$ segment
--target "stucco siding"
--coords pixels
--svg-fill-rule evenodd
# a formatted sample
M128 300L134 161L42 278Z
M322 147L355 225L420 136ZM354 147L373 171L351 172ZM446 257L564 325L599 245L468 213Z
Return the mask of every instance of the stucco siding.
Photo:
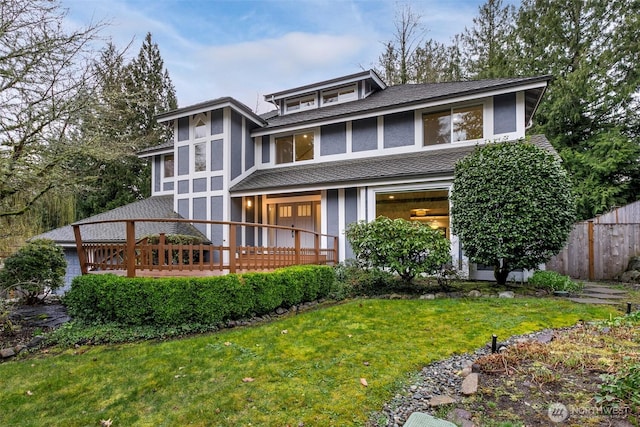
M194 193L199 192L206 192L207 190L207 179L205 178L198 178L193 180L193 191Z
M231 115L231 168L230 173L231 179L234 179L242 173L242 141L243 137L242 130L242 118L239 114L232 110Z
M192 202L193 206L193 214L192 219L207 220L207 215L206 198L204 197L200 197L198 198L194 198ZM193 224L197 229L204 234L206 234L206 224Z
M153 160L154 164L153 170L154 170L153 180L154 190L155 192L159 192L161 189L161 157L159 156L154 156Z
M494 97L493 105L494 107L493 111L494 121L494 134L500 134L512 132L515 132L517 127L516 112L516 93L507 93L509 94L498 95Z
M189 117L182 117L178 119L178 141L184 141L189 140Z
M223 140L219 139L220 140L215 140L211 142L211 170L216 171L223 170L224 164L224 159L223 155L224 153Z
M177 175L185 175L189 174L189 146L182 146L178 148L178 156Z
M384 115L384 148L392 148L406 146L410 146L415 144L415 132L414 113L413 111Z
M376 117L358 120L354 120L352 123L352 151L356 152L372 150L377 150L377 119Z
M337 123L335 124L327 125L321 127L321 135L320 139L321 145L320 149L322 156L327 155L346 153L346 123Z
M223 123L224 123L223 116L223 109L219 109L211 111L211 135L221 134L224 130Z

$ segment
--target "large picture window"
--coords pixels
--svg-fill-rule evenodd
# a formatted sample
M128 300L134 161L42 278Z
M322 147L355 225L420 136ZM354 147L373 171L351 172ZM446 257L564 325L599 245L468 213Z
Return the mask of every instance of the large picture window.
M313 133L309 132L275 138L276 156L276 164L279 164L310 160L314 159L314 137Z
M483 139L483 106L481 105L454 108L435 112L423 114L424 142L425 146L480 139Z
M441 230L448 238L450 234L449 225L449 202L447 189L439 189L437 190L419 190L382 192L376 193L376 208L375 217L384 216L392 219L401 218L412 221L416 221L428 225L433 228Z

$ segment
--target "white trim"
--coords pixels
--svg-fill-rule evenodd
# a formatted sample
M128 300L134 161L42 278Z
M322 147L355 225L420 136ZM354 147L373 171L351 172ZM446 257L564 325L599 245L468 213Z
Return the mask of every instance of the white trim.
M380 116L377 116L377 150L368 150L374 152L381 153L384 149L384 119L382 115L378 115ZM367 151L362 151L364 152L359 152L362 153L367 153ZM365 154L363 157L370 157Z
M345 130L346 136L345 134L346 144L346 153L351 153L352 151L352 121L347 121L345 126ZM344 156L345 153L340 153Z
M546 81L514 87L505 88L479 93L468 95L463 95L451 98L441 98L436 100L413 104L405 105L367 112L356 113L352 115L346 115L335 117L330 117L319 121L300 123L270 128L259 128L250 135L255 136L269 135L273 132L294 132L300 129L315 127L341 122L385 115L401 112L438 107L456 103L472 102L484 98L491 97L502 94L523 91L547 86Z
M338 189L338 230L339 252L339 261L341 262L346 259L346 239L344 233L346 225L345 223L346 219L345 206L345 190L345 188Z
M162 123L173 120L185 117L189 117L196 114L203 113L219 109L231 108L242 115L249 118L258 125L264 126L266 122L260 119L256 121L255 117L251 117L246 110L241 108L236 105L237 102L227 101L219 103L206 104L194 109L188 109L190 108L176 110L176 112L160 118L156 119L158 123Z

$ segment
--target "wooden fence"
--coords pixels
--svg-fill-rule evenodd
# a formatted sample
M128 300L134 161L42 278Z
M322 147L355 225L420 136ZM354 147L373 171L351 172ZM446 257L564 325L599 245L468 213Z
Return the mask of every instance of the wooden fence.
M615 280L621 273L625 271L630 257L640 255L640 223L600 223L595 219L576 224L568 239L568 243L563 250L546 264L546 268L581 280Z

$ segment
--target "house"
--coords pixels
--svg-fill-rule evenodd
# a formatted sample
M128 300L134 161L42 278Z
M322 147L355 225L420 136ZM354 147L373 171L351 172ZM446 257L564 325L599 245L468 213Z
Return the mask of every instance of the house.
M462 273L476 279L493 279L493 271L467 262L457 237L450 232L449 197L455 162L472 151L476 145L492 141L510 141L524 138L550 77L506 78L475 81L387 86L374 71L370 70L265 95L265 99L276 107L271 113L258 115L232 97L219 98L163 113L157 119L174 130L174 140L138 153L152 163L152 197L171 197L174 211L184 219L233 221L303 228L339 237L338 250L340 261L352 257L352 252L343 231L351 222L384 216L420 221L442 230L451 241L454 264ZM274 232L257 228L242 230L237 237L244 245L269 246L291 246L292 234L284 229ZM215 225L194 224L212 243L221 245L229 240L229 230ZM543 135L529 136L532 143L549 150L554 150Z

